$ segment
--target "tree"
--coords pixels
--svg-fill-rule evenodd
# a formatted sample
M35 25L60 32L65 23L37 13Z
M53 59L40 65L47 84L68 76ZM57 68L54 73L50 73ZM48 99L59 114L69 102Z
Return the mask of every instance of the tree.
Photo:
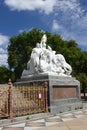
M87 90L87 75L84 73L79 73L77 77L77 78L80 82L81 92L84 93L84 98L85 96L85 94Z
M61 36L56 34L51 34L47 35L48 37L47 44L51 46L53 50L55 50L57 54L60 53L62 53L62 49L65 48L65 43Z
M14 80L14 73L7 68L8 67L2 66L0 68L0 84L3 84L8 83L9 78L11 77L13 82Z

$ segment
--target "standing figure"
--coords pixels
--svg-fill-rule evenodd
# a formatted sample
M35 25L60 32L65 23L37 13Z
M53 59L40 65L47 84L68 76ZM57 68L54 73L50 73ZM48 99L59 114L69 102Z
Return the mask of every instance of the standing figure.
M45 34L44 34L42 38L41 37L41 42L40 45L41 43L41 48L46 48L46 44L47 38Z

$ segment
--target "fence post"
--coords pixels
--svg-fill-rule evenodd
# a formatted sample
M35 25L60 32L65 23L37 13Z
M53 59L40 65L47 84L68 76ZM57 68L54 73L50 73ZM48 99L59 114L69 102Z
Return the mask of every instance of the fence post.
M8 118L12 118L13 117L12 108L12 83L10 78L8 82L9 87L8 92Z
M48 113L48 82L45 82L45 112Z

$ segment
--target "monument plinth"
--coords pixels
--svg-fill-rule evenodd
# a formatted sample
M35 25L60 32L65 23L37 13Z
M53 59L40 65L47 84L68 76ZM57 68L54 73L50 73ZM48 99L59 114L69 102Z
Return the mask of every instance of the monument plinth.
M46 42L47 38L44 34L41 40L41 43L37 43L35 48L32 50L31 57L28 63L27 64L27 69L23 71L21 78L21 79L16 82L15 85L31 85L32 83L32 86L38 85L42 85L43 87L43 83L48 89L48 94L47 94L49 111L52 113L54 113L66 111L74 109L78 107L82 107L82 105L80 101L80 82L75 78L71 76L72 68L66 61L63 55L61 54L56 54L56 52L49 46L46 47Z

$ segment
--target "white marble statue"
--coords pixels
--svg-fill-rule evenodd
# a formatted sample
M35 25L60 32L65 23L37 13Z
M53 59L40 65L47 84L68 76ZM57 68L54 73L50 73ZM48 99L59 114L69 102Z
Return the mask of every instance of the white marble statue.
M27 64L27 70L24 70L22 74L22 76L28 75L41 74L55 74L59 76L72 76L70 75L72 71L72 70L71 66L67 63L63 55L61 54L56 54L56 51L53 51L51 47L49 45L46 49L46 44L47 38L45 34L44 34L42 38L40 43L37 43L35 48L33 48L31 55L31 57L28 63Z

